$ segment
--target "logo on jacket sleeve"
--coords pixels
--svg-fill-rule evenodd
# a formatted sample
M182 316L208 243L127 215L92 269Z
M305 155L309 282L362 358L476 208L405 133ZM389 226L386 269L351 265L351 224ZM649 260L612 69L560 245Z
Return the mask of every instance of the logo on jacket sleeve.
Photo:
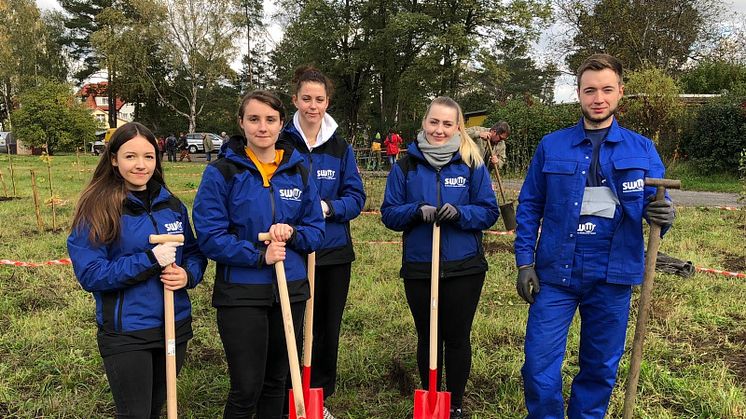
M644 187L644 181L642 178L634 181L624 182L622 184L622 192L625 193L635 192L639 192L643 191Z
M336 171L335 170L327 169L318 169L317 172L317 179L324 180L335 180Z
M590 222L585 222L587 223L580 223L578 226L577 232L578 234L587 235L594 235L596 234L595 230L596 226L594 223Z
M302 190L297 188L290 189L279 189L280 198L284 200L295 201L301 201Z
M462 176L457 176L459 177L447 178L444 179L444 183L445 187L463 188L466 187L466 178Z
M177 220L173 222L165 224L164 227L165 227L167 232L170 233L179 233L183 232L183 226L182 222Z

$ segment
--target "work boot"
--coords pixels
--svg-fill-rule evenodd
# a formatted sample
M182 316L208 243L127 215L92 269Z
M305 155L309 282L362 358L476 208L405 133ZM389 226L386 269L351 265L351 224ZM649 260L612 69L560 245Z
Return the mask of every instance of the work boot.
M335 418L328 409L329 408L324 407L324 419L335 419Z

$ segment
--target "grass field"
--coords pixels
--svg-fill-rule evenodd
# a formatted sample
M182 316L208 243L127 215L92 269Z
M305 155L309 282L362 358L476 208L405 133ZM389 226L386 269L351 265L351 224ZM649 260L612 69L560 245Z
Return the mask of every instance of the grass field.
M113 405L95 339L94 304L92 296L81 290L69 266L23 268L0 265L0 418L96 418L113 416ZM637 416L645 418L746 418L746 280L699 273L687 279L664 274L657 276L638 396ZM415 332L398 275L401 245L369 242L400 240L400 235L384 228L377 214L363 214L352 223L357 259L353 266L353 281L344 318L340 352L338 392L326 403L338 418L411 418L413 390L420 385L415 377ZM522 347L528 306L515 294L512 236L487 236L484 240L490 267L472 333L473 365L465 405L475 418L516 418L525 415L521 386ZM0 259L38 262L67 257L65 243L75 202L96 161L94 157L82 157L79 166L74 155L52 158L58 230L52 230L46 163L37 157L13 157L19 198L0 201ZM204 282L192 292L195 335L179 380L180 417L189 418L220 418L228 387L227 371L210 301L215 265L211 262ZM746 268L746 212L680 208L676 224L663 241L662 251L700 266L745 272ZM191 208L204 164L197 163L166 163L166 180L173 191ZM577 367L579 327L577 320L571 330L564 369L566 394ZM629 358L628 351L621 362L619 384L613 394L608 417L620 417ZM36 168L45 228L38 231L31 194L30 171ZM369 195L368 209L380 207L385 178L365 179ZM7 189L11 191L8 156L0 156L0 166ZM636 310L636 289L629 329L633 329ZM503 229L500 220L494 229Z

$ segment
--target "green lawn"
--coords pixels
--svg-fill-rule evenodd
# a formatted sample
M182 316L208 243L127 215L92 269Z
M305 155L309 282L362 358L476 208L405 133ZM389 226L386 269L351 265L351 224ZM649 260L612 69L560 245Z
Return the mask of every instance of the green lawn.
M95 340L94 307L92 296L80 289L70 267L19 268L0 265L0 418L93 418L113 416L113 405ZM746 280L699 273L688 280L665 274L657 276L638 397L637 417L649 418L746 418ZM415 334L398 275L401 245L368 242L400 239L400 235L383 228L378 214L363 214L352 223L357 255L341 339L338 392L326 403L338 418L411 418L413 390L419 386L415 371ZM527 305L515 294L512 236L485 236L490 268L473 329L473 369L467 389L466 407L476 418L517 418L524 415L520 372ZM36 262L66 257L65 242L75 201L96 160L84 156L79 167L73 155L52 158L58 229L51 231L51 207L43 206L44 230L38 232L30 189L30 169L36 169L42 200L50 198L45 162L35 157L14 157L19 199L0 201L0 258ZM203 283L192 292L195 337L191 342L186 363L179 378L180 416L186 418L218 418L229 386L225 362L210 301L215 265L211 263ZM663 241L661 251L704 267L746 271L746 212L680 208L676 224ZM173 191L190 207L204 167L201 163L166 163L166 179ZM566 394L577 365L579 326L576 321L571 330L564 371ZM613 393L609 417L620 417L629 356L626 352L620 368L620 384ZM380 207L385 178L365 179L370 196L367 208ZM9 190L8 156L0 156L0 167ZM628 337L631 343L636 311L636 290Z

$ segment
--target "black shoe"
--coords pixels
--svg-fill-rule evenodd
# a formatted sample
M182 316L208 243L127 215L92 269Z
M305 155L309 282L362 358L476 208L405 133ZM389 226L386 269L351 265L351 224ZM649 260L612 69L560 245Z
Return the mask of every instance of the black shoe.
M469 415L461 408L452 408L450 411L450 419L465 419L469 418Z

